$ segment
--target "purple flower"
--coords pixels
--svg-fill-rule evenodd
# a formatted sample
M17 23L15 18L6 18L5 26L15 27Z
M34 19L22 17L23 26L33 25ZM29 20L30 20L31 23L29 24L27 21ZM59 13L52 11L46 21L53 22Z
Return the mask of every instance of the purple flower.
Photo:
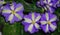
M60 0L57 2L57 7L60 7Z
M41 18L40 22L41 24L41 29L46 33L51 31L51 32L55 31L55 30L57 27L56 22L57 18L56 15L50 13L46 13L42 15Z
M1 6L5 3L4 0L0 0L0 6Z
M1 5L5 4L4 0L0 0L0 14L3 6Z
M52 13L56 10L54 9L58 7L56 7L59 3L58 4L59 0L41 0L37 2L37 6L43 7L45 10L51 13Z
M22 23L24 26L26 32L29 31L27 32L33 33L38 31L39 28L40 30L39 24L38 24L41 17L39 13L34 13L36 12L32 13L27 14L29 15L24 16L24 21Z
M16 20L16 22L22 20L23 16L23 12L24 8L22 4L20 3L16 4L15 2L10 5L7 5L3 7L2 15L4 16L6 21L10 21L10 23L14 23Z

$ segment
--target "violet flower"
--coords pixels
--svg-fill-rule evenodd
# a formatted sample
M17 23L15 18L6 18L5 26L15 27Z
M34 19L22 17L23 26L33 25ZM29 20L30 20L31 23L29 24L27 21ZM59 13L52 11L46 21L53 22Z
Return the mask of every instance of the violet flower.
M39 24L38 24L41 17L39 13L34 13L36 12L32 13L27 14L29 15L24 16L24 21L22 23L24 26L26 32L29 31L27 32L33 33L38 31L39 28L40 30Z
M6 21L10 21L10 23L14 23L16 20L16 22L22 20L23 16L23 12L24 8L22 4L20 3L16 4L15 2L10 5L9 4L5 6L4 7L2 13L3 17L4 16Z
M3 6L1 5L5 4L5 1L4 0L0 0L0 14L2 9L3 9Z
M43 7L45 10L51 13L52 13L56 10L54 9L57 8L57 6L58 6L60 1L58 0L41 0L37 2L37 6Z
M5 4L4 0L0 0L0 5L1 7L4 3Z
M60 8L60 0L56 3L58 8L59 6Z
M51 31L51 32L55 31L56 27L57 29L56 19L57 21L57 16L53 14L49 13L46 13L42 15L41 18L40 22L41 24L41 29L46 33Z

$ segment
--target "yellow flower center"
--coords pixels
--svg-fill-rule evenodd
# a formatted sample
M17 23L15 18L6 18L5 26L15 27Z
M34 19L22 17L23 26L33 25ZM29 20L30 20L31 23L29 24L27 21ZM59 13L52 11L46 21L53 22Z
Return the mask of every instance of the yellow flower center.
M35 24L35 21L32 21L32 24Z
M47 24L51 24L51 22L49 21L47 21Z
M16 13L13 9L12 12L12 14L15 14Z

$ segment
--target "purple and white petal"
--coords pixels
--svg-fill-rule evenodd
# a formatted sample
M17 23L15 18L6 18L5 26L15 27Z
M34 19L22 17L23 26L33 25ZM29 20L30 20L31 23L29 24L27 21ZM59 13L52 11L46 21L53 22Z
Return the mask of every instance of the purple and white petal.
M0 0L0 6L1 6L6 3L4 0Z
M32 20L36 19L35 18L35 16L33 12L32 14Z
M50 22L56 21L57 17L55 16L54 18L50 19Z
M15 10L16 3L14 2L13 2L10 7L12 9L10 10Z
M23 22L31 23L33 21L31 19L25 18L24 17L25 21Z
M38 15L35 20L35 21L39 21L41 17L42 16Z
M46 18L46 20L42 19L45 17L41 17L41 20L40 21L42 30L46 33L52 31L52 32L56 30L57 26L56 24L57 16L53 14L49 13L45 13L45 15L44 15ZM42 16L43 16L43 15L42 14ZM44 30L44 28L45 28L45 29Z
M14 17L13 14L11 14L8 19L8 21L12 21L13 17Z
M44 25L48 22L45 21L40 21L41 24Z
M49 27L47 23L45 32L49 32Z
M18 3L20 4L18 4L14 7L17 7L15 8L15 12L22 11L22 13L24 9L22 4Z
M54 31L54 30L58 27L52 24L50 24L51 29Z
M3 9L2 13L11 13L11 11L8 5L7 5L3 7Z
M46 18L47 22L49 20L49 16L48 13L45 13Z
M31 24L30 26L29 24L28 31L31 32L33 28L33 24Z
M40 29L40 28L39 24L35 23L35 27L38 29Z
M17 18L21 20L23 18L18 14L16 13L15 15Z
M7 5L3 7L2 14L5 18L5 20L10 22L11 23L18 22L16 21L21 21L23 18L23 13L20 9L19 12L17 12L15 11L16 7L17 4L14 2L11 4L7 4ZM22 6L23 6L23 5L22 4ZM21 7L21 9L22 9L22 8ZM23 7L23 9L24 9L24 8Z
M24 16L24 21L22 23L26 27L27 27L27 28L25 28L25 30L31 33L37 32L39 28L40 29L40 25L37 22L39 22L40 19L41 17L40 14L34 12L33 13L29 13L28 15ZM28 27L26 25L29 25ZM29 24L30 24L30 25ZM27 29L28 28L28 29Z
M43 7L45 10L50 12L51 13L52 13L56 10L54 9L60 6L60 4L57 2L60 2L59 0L41 0L37 2L37 6L39 7Z

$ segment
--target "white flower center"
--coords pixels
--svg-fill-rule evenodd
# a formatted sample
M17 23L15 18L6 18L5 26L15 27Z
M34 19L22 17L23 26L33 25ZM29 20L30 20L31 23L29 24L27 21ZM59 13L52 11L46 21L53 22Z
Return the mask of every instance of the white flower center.
M35 24L35 21L32 20L32 24Z
M12 14L15 14L16 13L13 9L12 12Z
M46 23L50 25L52 23L50 21L46 21L48 22Z

